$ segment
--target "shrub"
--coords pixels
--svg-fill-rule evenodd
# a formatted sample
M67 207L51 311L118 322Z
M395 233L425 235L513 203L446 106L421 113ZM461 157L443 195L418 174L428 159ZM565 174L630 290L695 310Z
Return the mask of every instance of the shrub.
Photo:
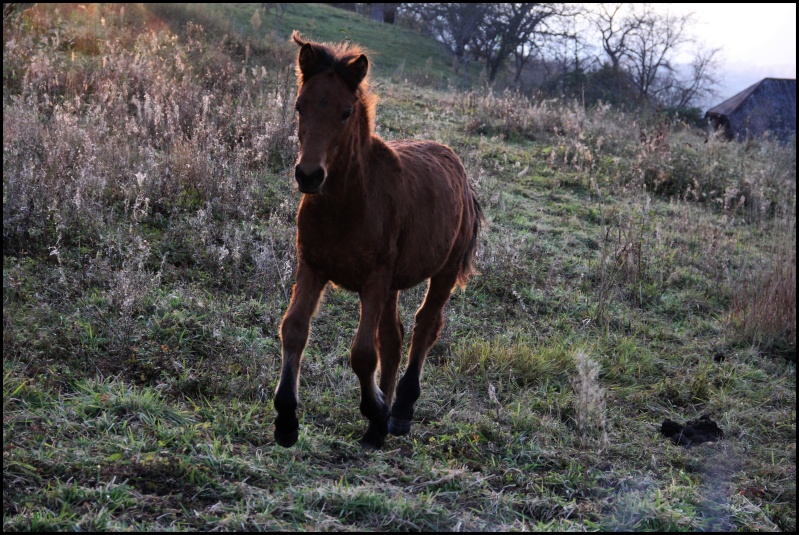
M202 37L203 29L188 23L184 41L165 30L98 32L95 38L98 51L84 52L68 45L86 28L74 18L64 22L56 10L51 13L39 7L34 13L42 30L9 36L13 44L4 51L4 203L4 253L46 252L57 242L102 245L104 231L116 221L151 224L154 217L208 210L217 217L241 220L267 216L281 201L266 193L269 174L283 173L296 152L292 106L294 81L290 55L284 45L259 45L258 61L232 58L228 50L236 41L227 36L212 44ZM109 25L122 17L109 11Z

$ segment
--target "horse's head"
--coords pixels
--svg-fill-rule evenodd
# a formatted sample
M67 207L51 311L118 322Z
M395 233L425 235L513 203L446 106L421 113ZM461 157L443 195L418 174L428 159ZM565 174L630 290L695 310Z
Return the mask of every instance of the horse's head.
M311 194L319 192L327 177L328 168L351 133L351 124L357 115L367 112L358 108L358 103L361 96L360 85L368 73L368 58L358 50L337 49L324 45L306 42L295 32L291 37L300 48L297 61L299 88L295 106L298 113L298 135L300 146L299 160L295 168L295 177L301 192Z

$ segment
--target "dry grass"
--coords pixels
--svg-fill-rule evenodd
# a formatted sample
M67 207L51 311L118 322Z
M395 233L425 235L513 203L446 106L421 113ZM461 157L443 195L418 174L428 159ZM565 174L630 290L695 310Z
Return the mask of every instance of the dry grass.
M268 173L281 172L294 157L296 145L292 108L293 74L288 51L277 44L271 51L275 65L268 73L264 64L234 65L224 43L209 46L201 28L190 26L186 43L165 31L131 35L122 30L107 39L97 38L97 54L51 53L72 44L70 33L80 23L57 20L54 34L23 33L18 36L9 54L4 54L4 74L19 86L5 95L4 146L4 250L21 250L53 246L65 228L81 230L81 239L95 243L109 240L104 231L118 219L153 225L170 212L205 213L212 217L251 219L276 209L279 203L263 185Z
M583 351L579 351L574 355L576 370L576 374L569 380L574 393L575 418L579 435L584 447L588 447L595 442L601 447L606 446L608 442L607 425L607 416L605 404L605 392L599 381L600 366Z
M733 301L731 313L731 323L737 334L741 339L767 350L791 351L795 360L796 336L796 259L795 250L782 252L775 260L773 264L757 271L750 272L749 276L740 282L741 288Z

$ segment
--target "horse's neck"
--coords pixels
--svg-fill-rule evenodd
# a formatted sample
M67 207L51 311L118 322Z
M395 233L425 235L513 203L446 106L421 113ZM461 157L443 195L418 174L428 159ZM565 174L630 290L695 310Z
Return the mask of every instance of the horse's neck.
M361 204L365 201L369 170L368 166L373 143L371 133L367 131L360 131L360 138L351 140L349 145L343 147L328 171L331 184L330 193L338 197L336 201L344 205L350 202Z

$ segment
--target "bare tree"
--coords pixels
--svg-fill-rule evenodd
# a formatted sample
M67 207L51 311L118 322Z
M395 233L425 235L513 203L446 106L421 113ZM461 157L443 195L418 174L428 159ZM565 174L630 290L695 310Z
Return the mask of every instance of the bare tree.
M555 13L540 20L537 25L529 25L520 29L519 40L512 52L514 63L514 83L519 84L521 79L522 73L531 58L536 56L543 57L546 50L560 48L572 51L574 56L583 44L575 25L578 15L584 11L582 7L563 4L553 4Z
M270 10L274 10L276 18L275 21L275 39L278 40L279 36L280 25L284 15L287 7L286 3L262 3L263 11L268 14Z
M719 55L721 49L717 48L709 49L700 47L689 66L689 71L683 76L678 76L672 84L663 99L666 104L677 109L681 109L699 105L704 100L710 97L716 96L716 89L719 84Z
M616 71L620 71L622 58L628 57L631 37L640 27L642 22L639 17L631 16L624 4L608 4L604 3L598 5L596 10L588 15L588 19L600 33L602 50L606 53L612 69Z
M604 88L622 90L632 83L637 100L663 104L680 108L691 105L698 99L710 95L717 83L718 51L699 48L687 71L675 64L674 58L682 47L696 42L689 32L693 19L693 13L678 15L668 11L664 13L657 11L654 4L599 4L590 13L587 18L599 33L600 43L610 68L597 79L612 86Z
M541 45L541 39L545 36L552 36L562 33L551 26L553 21L576 10L559 3L409 3L401 4L403 14L446 46L454 58L456 72L462 65L468 78L468 65L471 58L485 60L489 80L493 82L507 60L513 56L516 80L529 59Z
M680 15L657 9L655 4L599 4L593 8L560 3L419 3L401 5L403 16L441 42L452 55L456 72L464 66L464 77L468 79L469 60L478 59L484 62L488 81L494 82L509 58L513 60L514 83L520 84L523 71L533 57L539 56L541 68L562 80L547 76L547 83L561 94L579 95L591 101L603 100L625 105L637 102L647 102L680 107L685 107L708 95L716 83L717 50L698 50L687 70L675 64L675 58L682 47L695 41L688 31L694 17L691 13ZM577 16L584 13L588 25L597 31L602 60L598 63L586 54L585 27L578 31Z
M574 15L573 9L558 3L503 3L499 4L488 4L491 8L490 16L492 20L481 26L474 39L475 50L486 63L489 81L493 82L507 59L513 55L517 67L515 77L518 80L525 63L529 59L531 52L541 45L541 39L545 36L564 35L561 31L555 29L551 24L560 18Z
M561 38L544 38L544 44L540 48L542 61L541 66L548 75L542 85L545 90L563 97L578 98L585 99L587 86L591 83L589 79L590 74L598 69L598 60L592 55L593 46L585 37L587 33L580 23L580 17L568 17L559 21L557 25L562 26Z
M454 59L456 73L462 65L464 69L464 77L468 78L468 66L471 55L469 50L469 46L479 28L489 20L492 4L476 3L416 3L412 4L402 4L403 13L411 18L438 41L445 46Z
M693 18L693 13L678 15L670 13L660 14L655 11L652 4L643 4L635 15L641 23L636 31L631 34L630 45L627 53L628 61L628 70L636 86L640 100L657 100L661 95L670 91L675 83L676 70L672 60L679 46L691 42L687 29Z

